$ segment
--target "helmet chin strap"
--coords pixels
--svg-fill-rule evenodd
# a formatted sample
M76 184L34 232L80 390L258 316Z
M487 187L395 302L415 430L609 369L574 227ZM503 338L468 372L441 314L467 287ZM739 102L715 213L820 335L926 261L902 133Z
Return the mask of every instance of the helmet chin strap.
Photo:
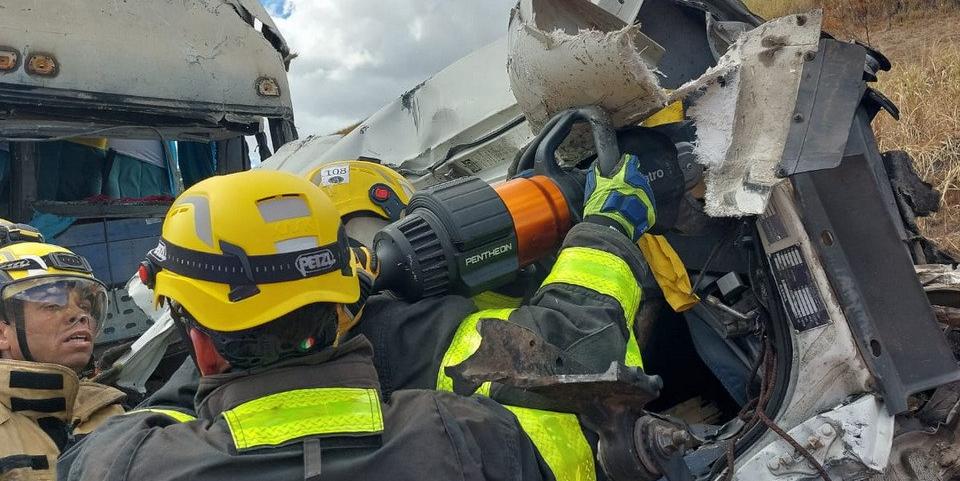
M359 323L367 300L370 296L374 294L373 289L374 279L370 274L358 267L358 278L360 285L360 296L356 302L348 305L340 304L336 305L337 315L337 333L334 345L339 345L340 340L349 333L349 331Z
M169 307L171 316L175 320L174 324L180 336L181 340L186 346L190 358L193 362L199 373L200 371L196 353L189 331L191 327L189 321L180 310L182 308L167 298L165 301Z
M359 321L363 311L362 305L356 313L352 312L349 306L339 304L336 306L337 318L337 331L335 340L333 345L338 346L340 342L347 334Z
M15 330L17 334L17 341L24 361L35 362L35 361L29 348L25 326L25 322L22 310L14 309L14 311L21 311L13 313Z

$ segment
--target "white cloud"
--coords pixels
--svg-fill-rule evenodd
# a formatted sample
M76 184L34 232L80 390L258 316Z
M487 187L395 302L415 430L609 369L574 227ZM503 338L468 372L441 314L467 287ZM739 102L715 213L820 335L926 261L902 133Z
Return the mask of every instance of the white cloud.
M275 18L276 23L293 51L300 55L292 61L289 78L296 120L301 136L329 133L366 117L388 102L469 52L506 34L510 9L517 0L286 0L282 7L270 10L290 13L286 18Z
M424 28L423 22L421 18L416 18L410 23L408 27L408 31L415 41L419 42L423 38Z

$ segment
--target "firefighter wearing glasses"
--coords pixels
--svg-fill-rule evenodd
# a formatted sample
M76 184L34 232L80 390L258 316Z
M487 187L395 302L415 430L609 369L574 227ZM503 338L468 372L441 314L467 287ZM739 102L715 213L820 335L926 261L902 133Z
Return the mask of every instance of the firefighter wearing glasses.
M120 404L124 394L114 388L79 380L78 373L90 362L94 341L103 323L107 307L106 288L94 277L86 260L64 248L33 242L18 242L0 248L0 361L0 479L51 480L57 477L54 468L58 454L75 440L91 431L111 416L122 413Z

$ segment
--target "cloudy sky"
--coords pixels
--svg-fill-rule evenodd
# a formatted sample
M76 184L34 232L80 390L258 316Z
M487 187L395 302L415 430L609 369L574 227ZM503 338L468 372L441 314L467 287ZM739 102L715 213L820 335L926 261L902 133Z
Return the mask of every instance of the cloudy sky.
M327 134L363 119L385 104L467 53L506 34L510 9L517 0L261 0L273 17L292 50L300 55L292 62L289 77L297 125L302 137L311 134Z

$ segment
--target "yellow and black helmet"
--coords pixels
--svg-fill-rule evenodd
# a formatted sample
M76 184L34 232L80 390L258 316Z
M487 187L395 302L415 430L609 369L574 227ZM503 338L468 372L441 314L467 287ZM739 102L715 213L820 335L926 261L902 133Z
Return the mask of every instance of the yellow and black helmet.
M21 242L36 242L43 243L44 239L41 233L35 228L27 224L15 223L5 219L0 218L0 247Z
M344 222L356 216L375 216L390 222L398 220L414 192L412 184L393 169L370 160L347 160L325 164L309 173L307 177L311 182L318 186L332 199Z
M140 269L141 280L154 291L156 301L173 300L187 311L200 327L213 331L228 333L262 326L301 307L316 303L349 304L357 301L360 294L355 263L336 209L330 199L317 187L305 179L285 172L255 170L210 178L196 184L181 194L173 204L165 218L158 246L150 252Z
M26 360L33 360L26 340L23 310L24 303L38 303L44 305L44 309L65 309L72 300L85 312L76 317L77 322L84 320L90 323L89 327L94 337L99 333L105 320L107 305L106 286L94 277L89 263L82 257L61 246L32 242L20 242L0 248L0 300L2 304L3 322L15 325L21 350Z

